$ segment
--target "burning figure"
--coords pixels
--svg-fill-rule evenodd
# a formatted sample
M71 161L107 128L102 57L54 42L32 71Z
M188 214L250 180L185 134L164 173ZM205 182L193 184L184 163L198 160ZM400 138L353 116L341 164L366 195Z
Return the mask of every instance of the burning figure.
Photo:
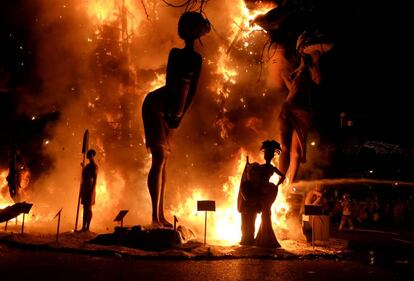
M185 47L182 49L174 48L170 51L167 66L166 81L166 85L148 94L143 102L142 111L146 141L146 145L149 149L152 155L152 164L149 173L147 182L152 204L152 224L155 226L161 226L172 227L172 224L167 221L164 214L164 197L166 181L166 165L168 156L171 150L170 141L173 130L178 127L184 115L190 106L195 95L198 81L201 69L202 59L201 55L194 50L194 41L210 31L210 24L199 12L185 12L180 18L178 24L178 34L185 42Z
M279 184L284 180L285 176L275 167L270 163L274 157L275 152L280 153L281 149L280 144L273 140L271 141L267 140L262 143L261 149L264 153L265 164L249 163L247 158L246 167L242 177L238 198L238 210L241 214L242 220L242 236L240 244L245 245L252 245L256 242L256 246L275 247L280 247L273 231L271 219L271 207L277 196ZM261 212L261 217L262 221L256 239L254 239L256 215ZM279 176L279 180L277 184L270 183L269 181L274 172Z
M89 231L89 229L92 217L92 207L95 203L95 197L96 191L95 193L98 171L98 167L95 162L94 158L96 154L95 150L89 149L86 156L89 162L85 167L84 166L82 172L81 193L81 202L83 206L83 222L82 231Z

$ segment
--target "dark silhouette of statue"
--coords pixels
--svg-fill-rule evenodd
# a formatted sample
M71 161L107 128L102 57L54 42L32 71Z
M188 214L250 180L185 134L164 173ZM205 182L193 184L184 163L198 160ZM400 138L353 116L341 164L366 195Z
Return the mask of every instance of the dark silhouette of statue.
M92 218L93 213L92 212L92 207L95 203L96 187L98 168L94 160L96 153L94 149L89 149L86 156L89 162L82 170L81 195L81 203L83 206L83 223L81 231L89 231L90 225Z
M318 90L317 87L321 82L322 78L320 70L319 61L321 55L327 52L332 48L332 44L328 37L317 31L309 32L305 31L299 37L297 41L297 50L300 56L300 66L292 73L291 77L285 77L285 84L289 90L288 96L283 104L279 119L281 139L281 155L279 159L279 167L282 172L286 174L289 184L293 183L297 174L300 163L306 162L306 145L307 135L312 124L311 107L310 100L313 93Z
M20 151L17 149L13 149L10 154L9 168L9 172L6 178L7 182L8 182L9 190L10 195L14 202L20 202L20 195L19 191L21 187L22 179L22 172L24 171L25 167Z
M280 247L273 230L271 219L271 207L277 196L279 184L284 180L285 176L275 167L270 163L274 157L275 152L280 153L280 144L273 140L271 141L267 140L262 143L261 149L264 153L265 164L253 163L249 163L247 158L246 167L242 177L238 198L238 210L241 214L242 220L242 238L240 244L245 245L254 245L266 247ZM255 225L256 215L261 212L262 221L256 239L254 239ZM270 183L269 181L274 172L279 176L279 180L277 184Z
M319 61L320 57L332 48L332 40L325 34L319 31L322 27L328 29L329 10L328 3L322 3L318 5L315 1L295 0L276 0L277 7L262 15L257 16L252 22L266 30L272 44L284 50L284 56L294 71L291 75L283 71L281 75L285 85L289 92L283 105L279 120L281 139L281 155L279 161L279 167L282 173L285 173L289 184L294 181L300 164L306 161L306 138L311 125L311 106L309 101L313 92L321 82L322 78Z
M210 24L199 12L185 12L180 18L178 24L178 34L185 43L185 47L181 49L174 48L170 51L167 64L166 85L148 94L143 102L142 111L146 142L146 145L149 149L152 155L152 163L148 177L148 187L152 203L152 222L154 226L163 226L172 227L172 224L166 220L164 212L164 198L166 182L166 167L168 156L171 150L171 136L175 128L178 128L183 117L190 106L195 95L202 64L202 57L194 49L194 41L210 31Z

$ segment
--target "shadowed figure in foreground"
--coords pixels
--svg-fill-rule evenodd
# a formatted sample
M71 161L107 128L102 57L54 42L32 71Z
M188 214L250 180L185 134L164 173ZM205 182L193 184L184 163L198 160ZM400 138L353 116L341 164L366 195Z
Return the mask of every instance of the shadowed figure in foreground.
M185 42L185 47L181 49L174 48L170 51L167 64L166 85L148 94L143 102L142 111L142 116L144 125L146 144L152 155L152 164L149 173L147 182L152 204L152 224L156 227L172 227L172 224L166 220L164 212L164 198L166 182L166 168L168 156L171 150L171 137L174 129L178 128L184 115L190 106L195 95L202 64L202 57L194 49L194 41L210 31L210 24L199 12L185 12L180 18L178 24L178 34Z
M81 231L89 231L90 225L92 218L92 207L95 203L96 187L98 168L94 160L96 154L95 150L91 149L87 151L87 158L90 162L83 168L82 172L81 193L81 203L83 206L83 225Z
M246 168L243 173L238 198L238 210L241 214L242 220L242 234L241 245L255 245L265 247L280 247L273 230L271 219L271 207L277 196L279 184L286 178L278 169L271 164L272 159L274 158L275 152L280 153L280 144L273 140L271 141L267 140L262 143L261 149L264 153L265 164L249 163L247 158ZM256 239L254 239L255 225L256 215L261 212L261 224ZM277 184L270 183L269 180L275 172L279 176L279 180Z

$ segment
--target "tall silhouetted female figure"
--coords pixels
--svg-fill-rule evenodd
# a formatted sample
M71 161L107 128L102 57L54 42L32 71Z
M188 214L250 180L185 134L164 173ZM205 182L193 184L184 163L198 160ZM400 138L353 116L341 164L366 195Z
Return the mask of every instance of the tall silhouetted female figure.
M164 198L166 183L166 167L168 156L171 150L170 142L173 131L178 127L184 115L190 106L195 95L203 58L194 49L194 41L210 31L210 24L199 12L185 12L180 18L178 24L178 35L185 41L185 45L183 49L174 48L170 51L168 59L166 79L166 85L148 94L143 102L142 113L144 125L146 144L152 155L152 164L148 176L148 187L152 204L152 224L155 226L162 226L171 227L172 225L166 220L164 212Z

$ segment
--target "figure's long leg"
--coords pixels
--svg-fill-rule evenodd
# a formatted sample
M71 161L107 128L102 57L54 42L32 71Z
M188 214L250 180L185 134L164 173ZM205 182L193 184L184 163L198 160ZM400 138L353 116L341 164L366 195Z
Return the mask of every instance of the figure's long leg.
M164 215L164 197L166 185L166 177L167 171L166 173L167 161L167 155L163 165L162 172L162 176L161 189L159 207L159 220L164 226L168 227L172 227L172 224L166 220L165 216Z
M151 148L152 158L152 163L151 168L148 175L148 179L147 183L152 203L152 222L159 224L159 213L158 215L159 204L162 186L162 179L163 169L166 158L166 154L163 148L159 147L155 148Z

